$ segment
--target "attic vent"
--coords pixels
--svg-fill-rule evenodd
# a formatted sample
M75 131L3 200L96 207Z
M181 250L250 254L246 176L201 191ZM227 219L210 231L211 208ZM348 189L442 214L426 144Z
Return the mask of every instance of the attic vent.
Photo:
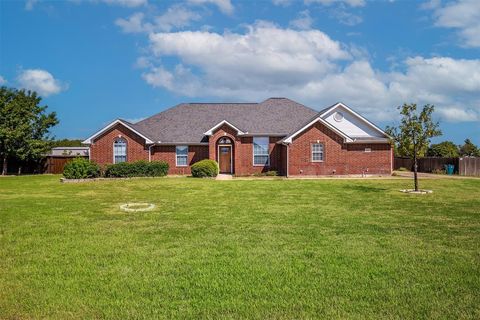
M339 112L336 112L333 117L335 121L340 122L344 119L344 117L343 113Z

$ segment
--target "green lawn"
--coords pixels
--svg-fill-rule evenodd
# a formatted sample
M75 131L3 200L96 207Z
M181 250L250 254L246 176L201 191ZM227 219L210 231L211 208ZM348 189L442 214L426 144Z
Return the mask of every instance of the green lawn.
M142 318L247 318L266 319L333 318L387 318L408 319L431 318L480 318L480 179L446 179L421 181L421 187L433 189L433 194L424 196L406 195L397 190L411 186L410 180L282 180L220 181L179 178L142 179L73 184L60 184L58 176L0 177L0 319L43 318L66 319L103 318L111 319ZM119 204L132 201L153 202L158 207L152 212L128 213L119 211Z

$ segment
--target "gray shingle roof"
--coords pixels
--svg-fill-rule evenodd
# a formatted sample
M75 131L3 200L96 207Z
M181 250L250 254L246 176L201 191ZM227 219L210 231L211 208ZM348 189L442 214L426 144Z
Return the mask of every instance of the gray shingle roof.
M180 104L150 117L132 125L132 127L153 140L165 143L197 143L206 141L204 133L220 122L225 120L244 132L251 134L287 135L297 129L310 119L318 115L318 111L310 108L286 98L271 98L259 103L192 103Z

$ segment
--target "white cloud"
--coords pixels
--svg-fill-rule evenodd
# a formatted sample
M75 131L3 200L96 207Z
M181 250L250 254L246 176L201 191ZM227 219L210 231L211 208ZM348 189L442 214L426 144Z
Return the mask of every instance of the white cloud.
M115 24L121 28L124 33L138 33L145 32L147 33L155 31L168 31L189 26L193 21L197 21L201 19L201 16L197 13L179 5L175 5L167 9L162 15L154 17L152 22L146 22L144 13L138 12L133 14L127 19L120 18L115 21Z
M233 13L234 9L234 7L231 2L230 0L188 0L189 3L198 5L207 4L213 4L217 6L221 12L222 12L229 15Z
M99 0L102 2L106 3L110 5L116 5L126 7L137 7L142 6L147 4L149 2L146 0Z
M457 29L461 40L461 44L467 47L480 47L480 0L457 0L459 1L450 2L442 7L440 1L432 1L423 6L424 9L430 9L434 10L435 26L440 27Z
M291 21L290 21L289 25L293 27L301 30L305 30L310 29L313 23L313 19L310 15L309 10L305 10L300 12L297 18Z
M39 94L46 97L50 95L57 94L67 89L67 86L63 84L58 80L54 78L52 74L45 70L37 69L28 69L20 72L17 78L18 83L20 87L30 90L35 91Z
M290 5L291 4L293 0L272 0L272 2L274 5L286 7Z
M358 49L346 47L319 30L301 30L283 29L271 24L263 22L248 26L245 33L226 32L222 34L204 31L188 31L169 33L150 33L150 45L155 62L151 59L145 60L143 77L148 84L186 96L197 97L211 96L241 100L259 100L272 96L287 96L319 108L341 100L375 120L392 119L392 112L397 113L395 107L405 102L426 103L435 104L441 116L450 121L478 120L480 113L480 59L460 60L444 57L427 58L413 57L401 62L401 68L405 71L383 72L374 69L368 60L368 55L354 53ZM178 59L178 63L172 68L159 64L158 60L168 56Z
M319 4L328 6L336 4L344 4L353 7L361 7L365 6L365 0L305 0L306 5L307 4L317 3Z
M27 0L25 3L25 10L31 11L32 10L33 10L35 5L38 1L39 0Z
M7 83L7 80L0 75L0 85L3 85Z
M363 18L360 16L352 13L345 10L344 6L340 6L340 7L331 11L331 16L336 19L341 23L349 26L353 26L359 24L363 21Z
M171 7L162 15L155 18L155 23L159 30L165 31L169 31L173 28L180 28L188 26L192 21L196 21L200 20L201 16L199 14L185 8L181 6L176 5Z
M128 33L133 33L148 32L150 28L146 25L145 26L143 21L144 17L144 14L140 12L132 14L129 18L126 19L120 18L115 21L115 24L121 28L123 32Z

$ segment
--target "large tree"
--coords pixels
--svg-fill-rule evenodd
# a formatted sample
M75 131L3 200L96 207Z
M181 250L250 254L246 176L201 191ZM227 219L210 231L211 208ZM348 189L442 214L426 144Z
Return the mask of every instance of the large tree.
M476 145L472 143L470 139L467 138L464 142L464 145L460 146L460 155L463 156L467 156L480 157L480 150Z
M458 146L453 143L454 142L449 141L445 141L437 144L433 144L428 148L427 155L431 157L443 157L454 158L459 156L459 153Z
M0 155L3 160L2 175L7 174L8 162L9 157L16 158L22 161L35 160L41 157L49 149L51 142L49 135L49 131L51 127L55 126L58 122L55 112L46 113L47 106L40 106L41 98L34 92L1 87L0 90Z
M434 106L426 104L421 111L417 111L417 105L412 103L413 104L405 104L401 107L398 107L401 115L401 124L397 127L387 127L386 131L390 136L402 155L403 154L413 159L414 163L414 187L415 191L418 191L418 165L417 161L418 157L424 154L428 148L431 138L442 134L439 128L439 123L432 120L432 115L434 111Z

